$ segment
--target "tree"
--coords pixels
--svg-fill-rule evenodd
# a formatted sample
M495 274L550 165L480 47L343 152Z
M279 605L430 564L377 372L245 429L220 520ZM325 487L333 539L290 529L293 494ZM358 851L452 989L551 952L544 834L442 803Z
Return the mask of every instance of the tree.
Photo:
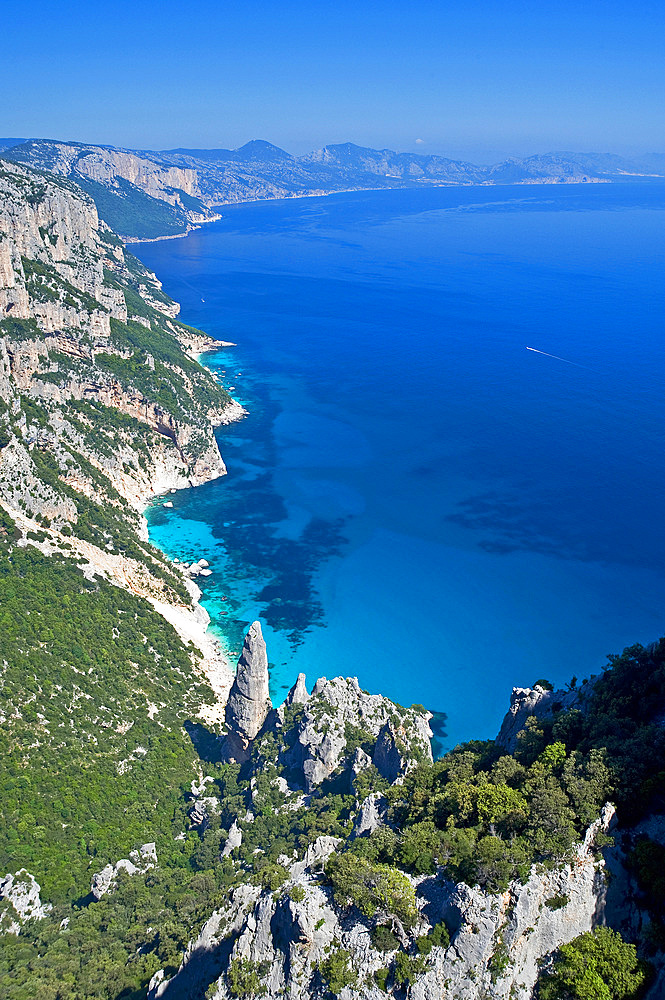
M380 912L393 917L408 926L412 925L416 918L415 889L406 875L389 865L375 864L350 852L339 855L332 855L326 866L326 873L332 885L336 904L342 906L355 905L365 917L370 917Z
M489 827L493 834L496 823L513 823L528 816L528 808L526 800L520 792L504 783L494 784L488 783L478 788L476 807L479 819L483 824Z
M623 941L622 936L610 928L600 927L575 939L560 949L552 971L545 974L539 984L539 995L542 1000L632 1000L640 995L647 981L646 966L637 959L635 946Z

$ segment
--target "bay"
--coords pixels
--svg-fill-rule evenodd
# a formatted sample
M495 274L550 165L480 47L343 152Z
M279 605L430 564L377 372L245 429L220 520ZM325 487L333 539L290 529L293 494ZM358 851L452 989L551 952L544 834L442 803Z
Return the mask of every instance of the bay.
M369 192L224 207L222 220L180 239L132 247L182 305L182 320L238 345L203 358L248 409L245 420L217 432L228 476L173 496L172 511L155 504L148 512L151 539L173 558L207 558L215 572L201 584L213 626L230 652L237 652L247 623L260 617L269 645L272 699L280 701L298 674L358 676L361 686L408 704L416 702L447 716L443 745L495 735L513 687L546 678L556 685L600 671L607 655L635 642L648 642L664 632L665 548L663 455L665 442L665 185L628 183Z

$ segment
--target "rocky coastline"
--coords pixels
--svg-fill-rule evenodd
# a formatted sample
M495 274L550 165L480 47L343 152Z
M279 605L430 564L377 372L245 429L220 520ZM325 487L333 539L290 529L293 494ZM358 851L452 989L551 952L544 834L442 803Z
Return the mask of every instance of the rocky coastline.
M259 621L249 626L236 672L211 634L196 579L211 572L204 556L188 566L166 559L147 539L146 505L226 474L213 427L245 415L198 359L204 352L226 346L178 322L178 307L98 216L92 201L69 181L0 160L0 563L6 584L0 735L7 764L2 806L2 847L9 871L0 881L0 928L10 956L0 974L8 996L97 997L101 981L108 995L170 1000L251 998L399 1000L530 1000L568 943L609 924L648 953L653 980L649 1000L659 1000L663 987L662 900L653 896L665 850L661 787L665 764L665 641L626 650L603 676L564 691L516 688L497 740L470 742L433 761L429 711L362 690L356 677L318 678L310 692L301 673L280 707L270 702L267 652ZM19 967L29 994L14 991Z

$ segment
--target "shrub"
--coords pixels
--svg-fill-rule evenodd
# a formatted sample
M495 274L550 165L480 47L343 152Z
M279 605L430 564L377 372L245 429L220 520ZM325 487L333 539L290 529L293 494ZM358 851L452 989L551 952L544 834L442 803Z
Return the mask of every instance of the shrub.
M380 968L374 972L374 979L377 985L383 992L387 992L387 982L389 975L389 968Z
M545 905L552 910L556 910L564 908L569 903L569 897L563 893L558 895L555 895L545 900Z
M355 905L365 917L370 917L381 911L394 916L407 925L411 925L416 918L415 890L408 877L391 866L383 864L375 864L350 852L340 855L333 855L328 862L325 870L332 886L336 903L341 906Z
M370 935L373 946L378 950L386 952L396 950L399 946L399 942L392 930L387 925L379 925L373 928Z
M560 949L555 961L553 970L543 975L539 984L539 997L543 1000L632 1000L640 995L647 981L647 966L637 959L635 946L625 942L618 933L607 927L600 927L593 931L582 935Z
M400 951L395 958L394 965L394 977L396 985L403 988L407 988L415 983L420 975L422 975L426 967L425 958L421 956L414 957L410 956L404 951Z
M431 952L433 947L440 947L447 948L450 943L450 933L445 921L441 922L433 926L428 934L417 938L416 944L420 954L427 955Z
M229 992L234 998L246 998L263 996L268 990L263 980L267 970L263 965L247 959L237 958L232 960L227 971L227 981Z
M342 948L337 948L318 964L317 969L323 981L332 995L337 996L344 987L353 987L357 984L358 978L357 974L351 965L351 957L349 952Z

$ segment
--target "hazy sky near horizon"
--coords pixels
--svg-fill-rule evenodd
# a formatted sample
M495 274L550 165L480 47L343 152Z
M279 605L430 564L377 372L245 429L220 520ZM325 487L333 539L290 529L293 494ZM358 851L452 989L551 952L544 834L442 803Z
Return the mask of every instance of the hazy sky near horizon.
M236 147L253 138L265 138L297 154L331 142L351 141L366 145L432 152L486 161L554 149L640 152L665 150L665 4L660 0L637 0L631 5L613 0L553 0L545 5L519 0L475 0L376 2L341 0L329 5L290 0L233 2L154 0L92 4L87 0L25 0L5 12L4 78L6 91L0 128L2 136L60 138L138 148Z

